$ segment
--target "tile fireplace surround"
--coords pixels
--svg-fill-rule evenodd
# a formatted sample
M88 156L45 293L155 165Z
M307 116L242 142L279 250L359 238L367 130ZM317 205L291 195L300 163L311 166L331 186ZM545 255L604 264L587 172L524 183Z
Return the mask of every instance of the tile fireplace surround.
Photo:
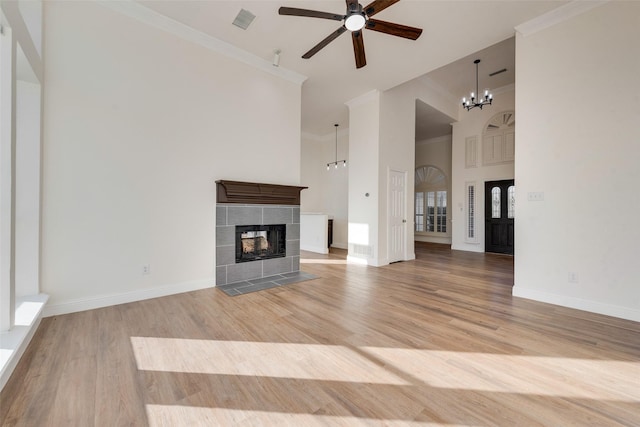
M216 221L216 286L224 285L241 281L266 277L284 273L296 272L300 270L300 191L306 187L289 186L220 180L216 182L217 186ZM286 224L286 253L285 257L260 260L248 262L236 263L236 225L271 225L274 224Z

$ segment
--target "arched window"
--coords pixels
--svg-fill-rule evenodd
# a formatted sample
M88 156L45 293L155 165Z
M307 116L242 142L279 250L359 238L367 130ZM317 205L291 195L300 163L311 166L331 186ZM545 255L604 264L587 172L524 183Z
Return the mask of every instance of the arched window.
M433 166L423 166L416 169L415 174L415 232L447 233L447 184L446 177L441 170Z

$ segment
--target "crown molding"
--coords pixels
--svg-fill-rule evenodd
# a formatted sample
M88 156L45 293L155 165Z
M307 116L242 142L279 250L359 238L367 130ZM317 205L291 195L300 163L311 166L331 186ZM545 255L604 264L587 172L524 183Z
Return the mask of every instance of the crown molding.
M515 27L515 30L524 37L534 34L540 31L568 20L609 2L611 0L596 0L592 1L574 0L569 3L557 8Z
M117 1L99 0L97 3L116 12L172 34L183 39L194 43L213 51L276 76L300 85L306 80L307 76L298 73L281 67L275 67L271 62L231 44L199 31L148 8L132 0Z

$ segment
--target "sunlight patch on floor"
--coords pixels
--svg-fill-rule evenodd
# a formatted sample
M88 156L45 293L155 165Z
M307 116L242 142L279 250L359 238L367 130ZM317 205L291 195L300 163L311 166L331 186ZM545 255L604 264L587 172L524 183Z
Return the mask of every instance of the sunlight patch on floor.
M154 371L271 377L382 384L407 385L407 382L365 357L346 347L308 344L205 340L149 337L130 337L138 369Z
M415 426L427 427L448 426L460 426L470 427L470 425L419 422L408 420L383 420L343 416L332 416L298 413L291 413L215 408L198 407L171 405L162 405L146 404L146 411L150 427L186 425L191 426L229 426L238 425L291 427L338 426L350 427L365 426L369 427L378 425L391 427L398 426L410 427Z
M440 388L566 397L611 400L629 402L640 402L640 363L634 362L557 357L546 357L498 354L373 347L359 347L362 351L415 379L417 382Z

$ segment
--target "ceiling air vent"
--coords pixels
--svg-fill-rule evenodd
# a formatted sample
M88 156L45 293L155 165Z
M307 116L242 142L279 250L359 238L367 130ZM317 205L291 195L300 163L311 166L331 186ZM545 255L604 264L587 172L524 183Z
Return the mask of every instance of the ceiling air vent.
M233 25L235 25L245 30L247 29L254 19L256 17L252 13L242 8L236 17L233 22Z
M491 77L496 75L507 71L507 69L505 68L502 69L489 74L490 77L491 75Z

